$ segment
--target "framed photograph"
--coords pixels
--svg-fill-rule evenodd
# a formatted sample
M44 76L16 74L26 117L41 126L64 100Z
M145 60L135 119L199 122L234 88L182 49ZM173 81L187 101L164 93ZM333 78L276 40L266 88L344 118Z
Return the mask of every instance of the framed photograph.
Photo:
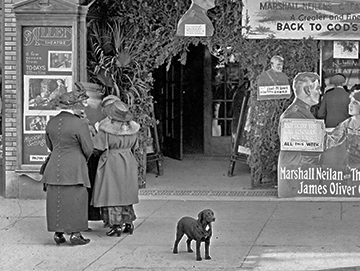
M41 132L45 132L46 125L47 123L47 118L46 116L36 115L27 115L29 116L25 116L25 132L33 132L37 133Z
M34 113L34 110L57 110L51 105L50 101L54 99L63 94L72 90L72 76L58 75L60 76L48 75L24 75L24 113L29 112L29 115ZM42 112L37 112L35 114L39 114Z
M48 51L48 70L51 71L72 71L73 62L72 59L72 52L70 51Z
M335 58L346 59L358 59L359 57L359 42L355 41L334 41L334 50L333 48L334 53L333 57Z

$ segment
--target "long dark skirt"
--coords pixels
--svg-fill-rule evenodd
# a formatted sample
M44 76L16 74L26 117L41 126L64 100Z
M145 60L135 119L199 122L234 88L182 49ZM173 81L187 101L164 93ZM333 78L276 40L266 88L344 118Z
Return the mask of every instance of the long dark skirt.
M67 232L67 233L84 231L88 229L88 192L86 187L78 185L70 186L65 186L47 185L46 210L48 231L53 232Z
M91 199L93 191L98 163L99 159L100 156L92 155L91 155L88 161L88 167L89 177L91 185L91 188L88 188L89 195L88 200L88 220L93 221L103 220L102 219L100 209L99 207L95 207L91 205Z

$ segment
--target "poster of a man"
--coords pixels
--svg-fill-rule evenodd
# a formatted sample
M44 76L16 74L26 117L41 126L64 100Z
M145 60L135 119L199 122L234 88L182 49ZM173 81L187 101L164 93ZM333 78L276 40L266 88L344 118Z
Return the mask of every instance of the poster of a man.
M278 193L279 197L284 197L295 196L300 187L299 175L287 174L293 170L303 168L305 172L309 168L315 169L320 166L320 156L323 150L312 149L306 147L307 143L320 144L324 142L313 142L312 138L318 138L319 131L315 122L322 122L322 134L325 135L325 125L323 120L316 120L309 108L318 103L320 95L320 77L317 73L311 72L303 72L297 74L293 81L293 89L295 94L295 98L293 102L283 113L280 117L279 132L281 145L283 145L284 138L285 120L293 120L295 128L300 134L294 134L293 138L300 139L294 142L296 145L294 149L280 150L278 165ZM296 123L297 118L301 123L305 128L300 130ZM298 149L299 144L304 144L303 150ZM310 128L314 127L313 132Z
M72 52L70 51L49 51L48 54L48 62L49 60L48 69L50 71L71 71L72 69Z
M317 103L320 92L319 76L315 73L300 73L294 78L293 87L296 97L294 101L284 112L281 116L279 130L281 146L278 163L278 197L308 196L313 197L327 196L340 197L360 197L360 91L355 91L350 94L350 103L348 107L348 112L351 117L344 120L331 130L325 128L324 120L315 119L309 108Z
M176 35L181 36L212 36L214 32L214 28L211 21L206 14L208 10L215 7L215 0L192 0L192 3L190 7L178 22Z
M284 59L282 56L276 55L270 59L271 68L263 72L259 75L257 83L258 83L258 88L257 99L260 100L281 99L286 98L290 98L291 94L289 82L287 75L283 73Z

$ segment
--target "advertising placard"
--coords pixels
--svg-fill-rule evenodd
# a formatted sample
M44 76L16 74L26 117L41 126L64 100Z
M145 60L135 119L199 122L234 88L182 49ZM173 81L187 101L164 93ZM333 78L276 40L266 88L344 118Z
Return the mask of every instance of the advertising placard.
M63 93L71 91L73 86L72 69L73 71L72 34L72 28L63 26L26 26L22 28L23 41L22 39L22 61L23 83L23 132L22 136L23 140L23 164L41 164L47 156L49 151L46 146L45 139L45 127L50 118L58 113L57 109L50 106L50 101Z
M280 125L281 129L280 144L280 149L283 151L307 151L322 152L324 148L324 137L325 125L323 120L307 119L282 119Z
M359 49L359 41L352 41L324 41L323 43L321 56L322 70L322 74L325 79L325 83L326 87L330 88L332 87L329 81L331 77L335 74L342 74L346 77L345 85L347 85L349 89L355 84L359 84L360 72Z
M263 100L278 99L291 98L291 89L289 84L289 80L286 74L283 72L284 62L285 61L283 57L279 55L274 55L270 60L270 69L263 71L259 76L257 80L258 87L257 90L257 100Z
M359 37L360 31L360 0L353 0L349 1L343 0L329 0L325 1L307 0L290 0L284 1L270 0L266 1L262 0L244 0L243 17L244 34L247 38L254 39L265 39L271 36L277 39L301 39L310 37L320 40L355 40Z
M358 147L360 140L360 132L358 128L353 129L352 125L354 116L340 123L335 129L327 130L323 129L323 124L316 123L320 120L313 120L313 125L308 119L303 123L302 119L296 122L283 120L281 124L281 148L278 166L278 193L279 197L360 197L360 152ZM309 149L307 143L311 137L311 142L316 142L320 147L321 143L321 136L323 139L323 149L319 148ZM296 140L291 147L286 143L291 141L294 136ZM297 142L303 142L298 145Z

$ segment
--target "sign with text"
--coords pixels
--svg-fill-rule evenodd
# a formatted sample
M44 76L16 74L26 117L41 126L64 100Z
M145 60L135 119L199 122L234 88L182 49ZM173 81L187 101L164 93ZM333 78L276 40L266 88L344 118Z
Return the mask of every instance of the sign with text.
M23 164L41 164L47 156L48 152L45 141L45 131L46 125L50 118L58 113L57 108L52 107L50 101L62 94L71 91L73 86L73 55L72 51L73 45L72 27L64 26L24 26L22 29L22 51L23 97Z
M289 98L291 95L290 85L282 85L278 86L272 85L274 86L259 86L258 89L258 100L278 99Z
M321 120L299 119L297 121L285 119L281 121L281 148L279 156L277 173L278 179L278 197L360 197L360 152L358 148L360 140L360 133L352 127L353 116L341 123L332 130L324 130L324 124L317 122ZM308 146L309 141L312 145Z
M276 64L281 63L278 59L274 59L270 62L272 67L270 70L264 71L260 74L257 80L258 85L257 94L257 100L285 99L290 98L291 96L291 90L288 78L286 74L281 71L277 70Z
M346 174L343 170L337 170L327 167L312 165L288 165L286 166L279 166L278 178L279 184L279 194L283 197L322 197L326 196L337 197L360 197L360 170L353 168L350 172L350 174Z
M339 73L343 74L346 78L345 84L350 88L354 85L360 83L360 63L359 58L360 54L359 49L359 41L324 41L322 46L321 55L321 60L322 74L325 79L326 86L332 87L329 80L334 74Z
M308 151L319 152L323 151L324 147L324 139L325 125L323 120L307 119L283 119L280 124L281 133L280 140L280 149L283 151Z
M299 39L311 37L315 39L324 40L346 40L357 39L360 33L360 18L359 14L360 8L360 0L343 1L337 0L318 1L314 0L290 0L284 1L244 0L243 17L244 34L247 38L258 39L264 39L272 36L277 39Z
M25 164L38 164L38 163L42 164L45 160L48 154L48 150L46 145L45 134L41 134L37 133L39 134L24 134L23 139L23 152L24 154L23 159Z
M185 24L185 31L184 36L206 36L206 25L204 24Z

